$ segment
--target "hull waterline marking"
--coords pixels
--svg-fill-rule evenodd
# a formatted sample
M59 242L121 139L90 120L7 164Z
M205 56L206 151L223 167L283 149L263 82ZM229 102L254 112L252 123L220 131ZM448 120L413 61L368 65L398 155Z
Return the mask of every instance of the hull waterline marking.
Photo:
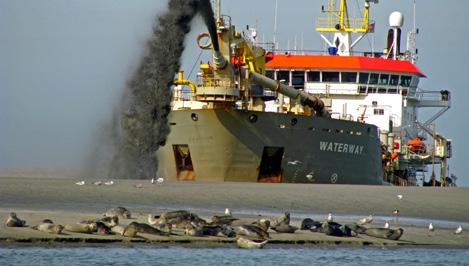
M364 147L363 145L350 144L337 142L320 141L320 147L319 147L321 151L326 151L342 153L358 155L361 155L363 151Z

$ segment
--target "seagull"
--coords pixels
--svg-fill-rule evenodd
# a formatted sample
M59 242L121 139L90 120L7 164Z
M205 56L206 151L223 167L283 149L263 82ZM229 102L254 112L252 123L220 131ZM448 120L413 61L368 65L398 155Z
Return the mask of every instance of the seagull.
M463 230L462 226L460 224L459 226L455 231L454 233L458 235L462 234Z
M156 180L157 184L162 185L164 182L164 178L162 177L158 177Z
M290 165L295 165L303 163L302 162L298 160L294 160L296 161L288 161L287 164Z
M226 208L225 211L225 215L232 216L232 214L229 208Z
M92 183L95 185L99 185L98 186L102 185L102 181L97 181Z
M398 194L397 197L399 200L402 200L403 196L402 194Z
M399 210L397 209L396 208L393 212L394 215L397 216L399 215Z
M154 184L155 182L155 178L152 178L151 180L151 184Z
M109 182L105 182L104 184L109 186L114 184L114 181L107 181Z
M75 184L81 186L85 185L85 181L78 181L80 182L76 182Z
M148 214L148 222L150 225L154 225L158 223L159 220L157 216L150 214Z
M329 213L326 220L328 222L333 222L333 217L331 213Z
M428 229L430 232L434 232L435 228L431 222L428 227Z
M386 221L384 225L385 230L386 229L389 229L390 227L389 223Z
M373 219L373 216L371 215L367 216L369 217L365 217L358 220L357 223L358 225L362 225L372 223Z

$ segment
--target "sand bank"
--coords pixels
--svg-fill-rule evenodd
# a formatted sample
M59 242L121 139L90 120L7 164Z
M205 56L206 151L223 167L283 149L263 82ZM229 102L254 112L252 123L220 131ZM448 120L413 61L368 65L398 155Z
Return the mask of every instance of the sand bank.
M57 223L73 223L85 219L98 217L109 207L124 206L130 209L138 221L145 221L147 213L157 213L170 209L188 209L207 218L220 213L228 206L238 216L244 219L254 219L261 215L268 218L274 217L286 210L291 211L294 225L299 226L301 218L323 219L328 212L333 213L338 221L344 223L369 214L376 215L374 226L380 226L388 219L393 227L402 227L406 230L400 241L387 241L364 236L357 238L340 238L304 231L293 234L283 234L271 233L273 243L349 244L356 245L399 245L406 244L462 246L469 247L469 237L468 233L457 236L452 233L456 224L466 225L469 221L469 188L437 188L322 185L287 184L217 183L168 182L160 186L147 181L133 180L114 180L114 185L108 186L91 184L94 180L86 180L85 186L79 186L74 183L80 180L49 178L0 178L0 217L3 222L10 211L14 211L30 225L34 225L44 218L51 218ZM132 239L124 239L118 236L100 236L80 234L52 235L35 231L29 228L7 228L2 224L0 228L0 239L6 241L34 242L41 241L90 242L127 242L131 241L148 243L173 242L231 242L232 240L212 237L194 238L184 236L160 237L148 236ZM437 227L436 233L429 235L426 228L428 222L433 222ZM400 211L399 220L391 214L396 208ZM404 197L398 199L399 194Z

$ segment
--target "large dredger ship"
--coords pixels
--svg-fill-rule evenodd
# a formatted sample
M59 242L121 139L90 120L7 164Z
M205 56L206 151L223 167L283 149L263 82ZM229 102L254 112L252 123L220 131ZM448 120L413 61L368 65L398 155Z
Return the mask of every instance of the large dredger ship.
M415 49L412 45L404 52L400 53L400 40L403 17L398 11L391 14L387 48L382 52L355 53L352 48L365 34L373 32L374 22L368 19L371 0L365 0L361 18L349 18L346 0L337 2L330 0L323 10L328 16L317 20L316 31L333 33L332 41L321 35L329 48L321 52L291 51L279 50L274 42L269 49L257 42L255 29L237 33L230 17L220 15L220 2L216 2L213 30L199 35L198 44L201 49L209 49L213 53L211 62L201 64L196 83L184 79L182 71L176 81L169 120L171 131L165 145L158 151L159 165L158 174L168 179L202 181L231 181L297 183L417 185L418 174L427 171L428 165L441 164L441 179L433 178L433 183L447 184L446 173L446 159L450 157L451 142L435 132L429 127L450 105L449 91L426 92L418 87L419 79L426 76L415 66ZM440 111L428 121L419 122L417 116L419 107L441 107ZM416 33L415 28L408 36L408 41L412 44ZM433 145L424 142L425 138L433 139ZM359 36L352 41L352 33Z

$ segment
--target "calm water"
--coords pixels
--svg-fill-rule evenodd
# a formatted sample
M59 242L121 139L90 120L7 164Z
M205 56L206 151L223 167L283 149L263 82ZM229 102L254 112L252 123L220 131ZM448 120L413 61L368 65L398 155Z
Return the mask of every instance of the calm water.
M322 247L281 247L275 246L260 250L245 250L234 248L192 248L176 246L165 247L135 246L133 247L75 247L71 248L21 247L0 247L0 265L65 265L69 266L76 265L129 265L133 264L142 265L312 265L422 265L469 265L469 249L412 248L386 248Z

